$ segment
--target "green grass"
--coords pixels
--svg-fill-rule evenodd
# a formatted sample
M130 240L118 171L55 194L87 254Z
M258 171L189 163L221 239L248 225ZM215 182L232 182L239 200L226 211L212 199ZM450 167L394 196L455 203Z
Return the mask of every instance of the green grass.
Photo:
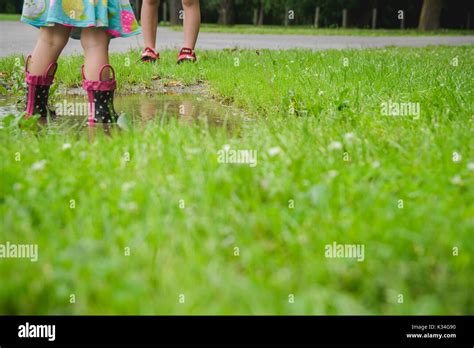
M19 14L8 14L0 13L0 21L19 21L21 17L21 15Z
M213 96L244 111L254 120L237 133L209 127L201 120L190 126L172 117L108 137L97 131L93 139L73 133L39 133L6 125L1 129L0 242L39 244L39 261L0 259L0 314L474 314L473 285L474 222L473 63L474 46L461 47L393 48L376 50L306 51L235 51L201 52L198 65L175 66L175 52L164 52L159 66L125 65L128 56L137 59L139 52L112 55L122 89L150 86L152 75L192 83L200 79L208 81ZM325 258L325 245L335 242L365 244L365 261ZM218 163L217 152L225 146L258 151L258 166ZM78 86L81 58L61 59L57 79L61 87ZM381 116L381 103L389 101L420 103L421 117ZM5 84L16 84L22 79L13 57L0 59L0 71L6 72ZM459 163L452 160L454 151L463 156ZM76 295L76 304L69 304L69 295ZM289 303L288 294L295 294L295 303ZM185 304L179 303L179 294L185 294ZM72 198L76 203L75 209L69 208ZM459 254L453 257L453 248L459 248ZM128 246L131 256L123 255ZM456 56L459 64L451 65Z
M316 29L311 26L284 26L266 25L262 26L246 25L223 26L215 24L203 24L201 28L201 32L229 33L240 34L271 34L276 35L280 34L295 35L312 35L347 36L429 36L440 35L444 36L455 35L474 35L474 30L460 30L446 29L423 32L413 29L400 30L398 29L376 29L378 30L350 28L349 29L335 28L320 28ZM182 26L172 26L172 30L181 31Z

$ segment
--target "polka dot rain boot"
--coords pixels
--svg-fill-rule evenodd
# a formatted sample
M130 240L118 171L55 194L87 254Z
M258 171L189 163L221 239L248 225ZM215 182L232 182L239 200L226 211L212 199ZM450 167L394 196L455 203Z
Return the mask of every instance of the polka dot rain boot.
M57 61L50 64L43 75L32 75L28 69L28 64L31 58L30 54L25 61L25 68L27 89L26 100L26 118L39 114L40 116L46 118L49 114L50 118L56 116L54 112L48 108L49 89L53 82L55 73L57 69Z
M118 116L114 109L113 101L116 84L115 73L111 65L106 64L102 67L99 73L100 81L93 81L85 79L84 70L84 66L82 67L83 89L87 91L89 106L89 113L88 120L89 124L100 123L108 124L117 122ZM103 71L107 68L112 72L112 78L103 80L102 75Z

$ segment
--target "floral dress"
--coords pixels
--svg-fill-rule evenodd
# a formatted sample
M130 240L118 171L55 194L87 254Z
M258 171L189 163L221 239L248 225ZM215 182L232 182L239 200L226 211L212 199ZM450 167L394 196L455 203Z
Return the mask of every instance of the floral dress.
M57 23L60 24L73 27L71 36L76 39L80 38L81 28L92 27L99 27L103 28L110 34L112 38L133 36L139 34L141 31L130 4L129 0L24 0L21 21L32 25L36 27L53 26Z

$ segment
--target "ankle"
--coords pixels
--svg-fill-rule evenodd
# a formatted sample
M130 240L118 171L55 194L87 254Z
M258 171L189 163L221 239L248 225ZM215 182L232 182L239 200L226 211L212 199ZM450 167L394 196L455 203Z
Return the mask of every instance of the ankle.
M86 71L85 66L84 64L81 68L81 72L83 80L83 81L92 82L115 82L115 71L111 65L109 64L104 64L99 68L101 69L95 69L91 72L87 74L93 78L87 78L86 75Z
M38 70L38 66L32 62L30 64L30 60L32 60L32 55L28 55L25 61L25 67L24 67L27 78L32 77L42 78L44 80L50 82L47 84L51 84L54 78L57 68L57 62L55 61L48 63L45 68L42 66Z

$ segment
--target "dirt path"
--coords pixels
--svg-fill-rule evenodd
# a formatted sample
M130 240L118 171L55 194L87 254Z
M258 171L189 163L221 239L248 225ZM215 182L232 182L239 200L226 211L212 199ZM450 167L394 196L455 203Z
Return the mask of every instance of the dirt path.
M459 45L474 44L474 36L437 36L389 37L385 36L377 37L349 36L315 36L293 35L253 35L210 33L201 33L198 44L198 49L248 48L255 49L282 49L303 48L316 50L353 48L357 49L374 47L395 46L409 46L418 47L430 45ZM5 56L13 54L26 54L33 49L37 35L37 29L23 23L8 21L0 21L0 28L1 37L0 45L1 49L0 56ZM182 33L174 31L168 28L158 28L158 46L160 50L167 48L176 48L180 46L182 41ZM116 52L121 52L142 46L142 35L125 39L116 39L111 41L111 51ZM81 53L80 42L72 39L65 49L65 54Z

